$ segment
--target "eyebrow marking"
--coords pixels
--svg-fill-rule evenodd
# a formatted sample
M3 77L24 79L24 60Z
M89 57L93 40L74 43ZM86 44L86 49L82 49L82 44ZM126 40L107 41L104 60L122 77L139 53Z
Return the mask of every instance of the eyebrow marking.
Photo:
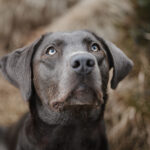
M82 42L82 43L87 44L91 44L93 40L91 38L87 37L83 39Z
M66 44L64 40L58 39L55 40L51 43L59 47L64 46Z

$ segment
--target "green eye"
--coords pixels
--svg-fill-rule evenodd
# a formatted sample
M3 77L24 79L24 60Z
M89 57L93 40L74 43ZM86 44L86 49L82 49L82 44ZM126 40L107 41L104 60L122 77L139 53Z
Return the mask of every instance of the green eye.
M52 47L48 47L46 53L47 54L52 56L53 55L57 52L55 48L51 46Z
M100 50L100 49L98 44L94 43L91 47L91 50L94 52L96 52Z

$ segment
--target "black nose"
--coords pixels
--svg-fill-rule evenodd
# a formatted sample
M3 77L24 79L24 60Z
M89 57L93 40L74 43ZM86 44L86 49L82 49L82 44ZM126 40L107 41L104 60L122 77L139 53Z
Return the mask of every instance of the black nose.
M85 75L91 73L94 68L95 64L95 60L94 59L91 55L87 54L77 54L74 56L72 56L71 61L71 66L74 71L79 74Z

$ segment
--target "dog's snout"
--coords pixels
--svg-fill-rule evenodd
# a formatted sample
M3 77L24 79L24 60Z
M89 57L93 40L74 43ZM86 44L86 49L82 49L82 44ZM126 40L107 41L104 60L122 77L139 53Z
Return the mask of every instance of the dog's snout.
M72 68L76 73L84 75L87 74L91 73L95 65L95 61L93 57L87 54L78 54L74 56L71 58L71 66Z

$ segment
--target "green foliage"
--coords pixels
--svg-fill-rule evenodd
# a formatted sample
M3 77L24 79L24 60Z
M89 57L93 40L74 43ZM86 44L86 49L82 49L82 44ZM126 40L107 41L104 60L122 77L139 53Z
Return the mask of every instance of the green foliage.
M133 19L133 25L131 29L131 34L134 38L138 44L144 45L146 45L144 44L149 45L150 39L150 0L131 0L133 4L135 12L135 15Z

